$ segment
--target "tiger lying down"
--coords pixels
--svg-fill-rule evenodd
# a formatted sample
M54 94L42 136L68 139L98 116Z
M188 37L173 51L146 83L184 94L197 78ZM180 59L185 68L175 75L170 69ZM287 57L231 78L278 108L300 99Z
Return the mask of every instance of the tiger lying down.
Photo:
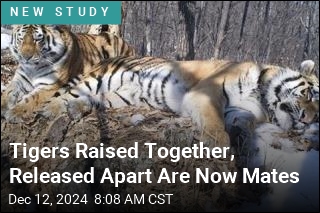
M211 141L210 146L228 146L235 136L233 131L249 133L253 131L256 124L263 122L271 122L286 130L301 133L311 124L318 121L319 103L319 81L315 74L314 62L309 60L302 62L300 71L269 65L261 65L251 62L234 62L221 60L199 61L172 61L160 58L146 57L126 57L122 56L106 59L89 71L81 72L74 66L70 66L76 62L71 60L74 53L64 54L59 57L55 55L51 57L51 63L44 62L49 51L50 44L59 43L57 38L50 37L39 41L46 44L42 46L46 51L37 51L33 54L29 53L30 61L25 59L23 48L12 48L20 58L20 66L11 84L2 96L1 107L2 115L7 121L16 123L32 119L37 114L52 118L66 112L73 119L79 119L95 107L110 108L115 108L133 105L148 105L154 108L173 112L182 116L189 116ZM48 67L44 70L30 69L26 68L38 66L38 61L43 63ZM15 37L17 46L22 43L18 33ZM70 65L68 69L55 72L66 64ZM65 85L60 87L60 82L64 83L67 78L72 79ZM80 74L74 77L70 74L71 70ZM66 57L62 66L58 61ZM32 37L24 36L24 41Z
M16 71L11 83L6 90L1 96L1 115L3 116L8 110L16 116L20 117L30 113L48 99L60 88L74 78L76 79L78 75L88 73L94 66L104 59L119 56L131 56L135 55L134 48L130 47L124 40L112 34L107 33L103 33L99 35L81 34L75 34L71 32L69 27L64 25L13 25L12 36L10 50L20 64Z

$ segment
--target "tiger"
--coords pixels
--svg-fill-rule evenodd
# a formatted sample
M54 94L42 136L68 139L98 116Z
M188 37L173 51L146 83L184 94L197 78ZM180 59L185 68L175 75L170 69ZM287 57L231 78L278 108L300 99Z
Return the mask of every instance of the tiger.
M59 89L70 81L78 79L80 75L88 73L94 65L107 58L118 56L134 56L135 52L134 48L121 38L113 34L105 33L95 35L76 33L71 32L70 25L13 25L12 36L10 44L10 49L13 55L17 60L19 64L11 82L4 93L1 94L1 116L6 118L15 123L14 118L19 119L15 122L21 122L24 116L30 115Z
M237 129L241 132L252 132L258 123L269 122L274 123L286 131L293 129L302 130L318 119L319 105L319 81L315 74L314 63L311 59L301 63L301 69L297 71L287 68L250 62L236 62L225 60L184 61L174 61L162 58L148 57L118 57L107 59L98 65L79 82L70 82L68 86L58 91L38 113L48 118L52 118L65 112L73 119L79 119L96 108L115 108L133 105L138 106L148 105L153 108L172 112L184 117L191 117L193 121L204 134L208 140L209 146L229 146L236 137L233 130Z

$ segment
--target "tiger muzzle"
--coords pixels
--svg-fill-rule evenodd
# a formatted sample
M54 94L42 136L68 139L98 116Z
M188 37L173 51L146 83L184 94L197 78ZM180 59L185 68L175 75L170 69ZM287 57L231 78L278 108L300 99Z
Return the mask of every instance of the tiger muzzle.
M32 59L36 59L38 54L37 53L37 49L35 41L29 36L25 36L24 40L21 47L21 55L23 59L27 62L31 61Z

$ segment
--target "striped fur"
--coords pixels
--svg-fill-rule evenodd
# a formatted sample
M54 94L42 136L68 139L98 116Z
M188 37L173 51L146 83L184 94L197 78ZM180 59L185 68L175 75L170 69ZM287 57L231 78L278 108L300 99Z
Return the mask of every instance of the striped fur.
M134 49L127 44L124 40L112 34L105 33L100 35L78 34L73 34L67 26L60 25L19 25L13 27L13 33L10 48L13 54L19 62L19 66L8 89L2 94L1 101L1 115L6 117L9 120L15 121L14 116L25 116L29 114L49 98L60 88L67 83L79 77L79 75L88 73L93 67L101 61L108 58L122 55L125 56L131 56L135 54Z
M44 116L53 116L67 111L71 117L77 119L94 107L121 107L131 105L148 105L155 108L171 111L184 116L191 116L205 134L224 145L229 144L229 136L235 128L248 132L253 131L255 123L272 121L284 129L302 128L315 121L318 111L318 92L319 86L317 78L313 76L305 75L306 71L298 72L290 69L267 65L260 65L250 62L243 62L239 63L219 60L209 61L189 61L179 62L149 57L138 58L134 57L118 57L104 61L78 82L70 82L68 87L61 89L43 109Z

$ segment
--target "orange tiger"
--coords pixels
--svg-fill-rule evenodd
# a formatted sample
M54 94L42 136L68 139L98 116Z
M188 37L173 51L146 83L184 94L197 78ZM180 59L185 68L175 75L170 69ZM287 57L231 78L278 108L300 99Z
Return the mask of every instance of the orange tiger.
M211 146L222 145L226 146L240 135L250 135L254 130L257 123L271 122L286 131L297 131L302 133L307 128L318 120L319 104L319 81L315 74L315 63L310 60L302 62L300 71L277 66L259 64L252 62L237 62L222 60L198 61L173 61L161 58L147 57L114 57L106 60L94 68L91 73L85 76L80 82L70 83L69 87L63 88L42 108L41 114L47 117L57 116L66 112L74 119L78 119L96 107L114 108L132 105L148 105L154 108L173 112L180 115L192 118L204 135Z
M30 115L37 107L48 100L55 92L69 81L79 80L79 75L88 73L92 67L104 59L119 56L131 56L135 55L135 51L122 39L113 34L104 33L99 35L81 34L76 34L72 33L69 27L64 25L13 25L12 38L10 48L12 53L20 64L16 71L11 83L6 90L1 96L1 116L13 121L17 121L10 115L14 114L16 118Z

